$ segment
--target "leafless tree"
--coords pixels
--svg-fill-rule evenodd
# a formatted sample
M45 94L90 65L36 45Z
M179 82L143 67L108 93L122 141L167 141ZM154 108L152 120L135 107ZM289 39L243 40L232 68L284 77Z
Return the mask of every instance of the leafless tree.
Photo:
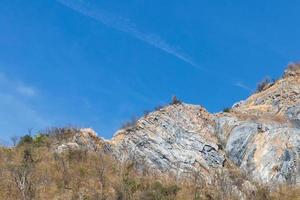
M172 97L171 105L175 105L182 104L182 103L175 95L173 96Z
M34 161L32 157L31 153L29 149L25 149L24 151L23 158L21 165L14 168L12 172L13 172L13 175L15 184L21 195L22 200L30 200L34 198L35 194L35 190L34 183L32 179L32 175L34 166Z
M10 138L13 144L13 146L16 146L19 140L19 136L13 135L15 136L13 136Z

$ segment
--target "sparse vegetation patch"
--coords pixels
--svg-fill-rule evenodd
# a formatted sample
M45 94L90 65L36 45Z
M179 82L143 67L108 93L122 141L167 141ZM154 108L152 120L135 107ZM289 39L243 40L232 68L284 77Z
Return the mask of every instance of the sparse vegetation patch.
M258 83L256 91L257 93L260 92L261 92L269 88L274 85L275 81L275 80L268 77L266 78L265 78L259 83Z

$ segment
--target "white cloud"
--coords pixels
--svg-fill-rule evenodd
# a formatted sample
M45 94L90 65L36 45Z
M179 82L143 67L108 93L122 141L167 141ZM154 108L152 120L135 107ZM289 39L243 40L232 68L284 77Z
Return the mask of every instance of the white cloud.
M235 86L243 89L248 91L252 91L252 89L246 85L240 82L238 82L234 84Z
M48 121L43 118L34 107L31 101L35 99L31 98L33 97L37 95L37 91L34 87L30 86L19 80L14 80L9 77L5 74L0 72L0 128L0 138L3 140L9 141L9 138L13 135L22 135L27 133L27 129L30 128L39 129L45 127L49 124ZM29 96L30 98L24 98Z
M37 96L38 94L38 90L33 87L19 80L16 80L12 79L2 72L0 72L0 92L3 93L7 93L24 96L31 97Z
M100 22L105 25L114 29L128 34L135 38L144 42L165 52L172 55L185 62L199 69L204 69L198 65L195 61L187 55L168 43L164 40L158 35L151 33L147 33L139 30L135 24L128 19L118 16L112 14L102 10L97 9L93 6L78 0L56 0L61 4L74 10L84 15L94 19Z
M19 83L16 88L17 92L21 94L26 96L33 97L37 95L37 90L34 88L30 86L26 85L22 83Z

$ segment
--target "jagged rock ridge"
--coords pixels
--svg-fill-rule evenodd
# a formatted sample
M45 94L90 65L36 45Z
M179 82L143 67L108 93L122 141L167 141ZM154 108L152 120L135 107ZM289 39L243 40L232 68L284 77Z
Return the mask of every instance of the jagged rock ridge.
M246 100L236 105L230 114L219 114L216 119L218 126L217 134L221 137L226 145L226 151L228 156L232 161L256 180L271 184L289 183L300 184L300 131L299 127L300 111L300 65L293 64L288 67L282 79L278 80L268 88L261 92L253 95Z
M121 160L131 160L137 163L141 167L146 166L163 173L182 174L188 174L197 169L208 175L211 169L222 167L226 159L225 154L220 148L218 141L214 133L214 123L212 115L207 112L203 107L199 106L184 104L176 104L165 107L142 118L138 121L135 127L118 131L111 143L112 147L115 151L115 155Z
M201 106L185 104L178 104L170 105L151 113L137 121L135 126L118 131L111 141L97 140L108 152L121 162L132 161L139 170L147 169L166 175L184 176L194 171L199 171L208 181L212 178L215 171L226 170L225 161L232 162L248 175L248 177L260 182L277 185L283 183L300 184L300 178L300 89L300 65L292 64L285 72L283 78L270 85L260 92L252 95L246 100L235 104L229 113L210 114ZM71 143L74 147L80 141L89 141L89 134L80 135L72 139ZM92 141L92 145L86 145L94 148Z

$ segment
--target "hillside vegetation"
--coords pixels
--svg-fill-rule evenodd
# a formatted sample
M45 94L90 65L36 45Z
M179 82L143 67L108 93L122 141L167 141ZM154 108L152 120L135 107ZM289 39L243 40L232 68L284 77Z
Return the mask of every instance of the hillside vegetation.
M49 129L32 136L31 132L19 139L12 137L13 147L0 147L0 200L46 200L50 199L61 200L233 200L237 199L254 200L293 200L300 199L300 64L290 64L281 79L262 81L258 86L257 91L248 98L219 113L209 113L203 106L187 104L174 97L169 105L157 107L154 112L148 112L139 119L134 119L124 124L111 140L105 140L98 136L92 129L67 127Z
M107 200L135 200L139 199L148 200L171 200L176 199L180 200L187 199L238 199L242 196L233 195L232 188L222 181L223 178L220 173L215 182L209 184L202 181L199 175L193 174L194 179L189 181L180 181L170 178L162 178L160 175L150 174L145 171L141 173L136 172L132 163L122 163L116 162L113 158L102 151L75 150L70 149L60 153L56 152L53 148L60 141L72 136L72 130L65 129L69 131L64 131L50 135L24 136L15 148L0 148L0 193L1 199L13 200L18 199L26 200L37 199L66 199ZM242 195L247 199L299 199L300 189L291 187L281 187L276 191L270 193L268 188L256 185L257 190ZM229 174L238 180L242 175L233 171Z

